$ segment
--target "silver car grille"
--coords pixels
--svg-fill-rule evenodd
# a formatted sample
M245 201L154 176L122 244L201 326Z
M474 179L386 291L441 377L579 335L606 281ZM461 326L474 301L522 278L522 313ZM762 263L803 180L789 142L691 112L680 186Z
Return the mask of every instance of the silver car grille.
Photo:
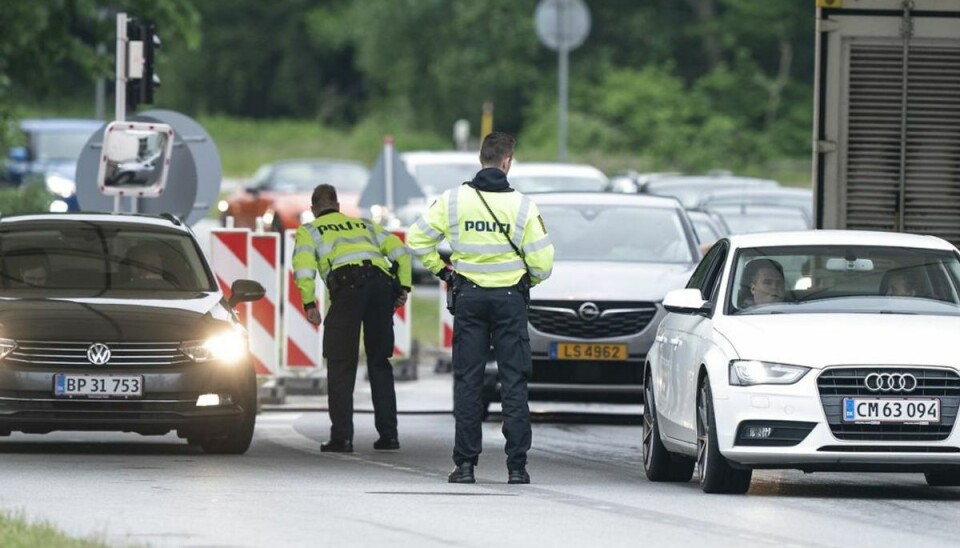
M183 364L192 361L181 352L179 342L103 342L110 350L110 359L104 365L94 365L88 358L88 350L93 342L18 341L16 348L4 360L12 363L31 366L100 367L140 366L149 367L159 367Z
M827 369L817 379L818 388L826 417L832 433L837 439L855 441L940 441L949 437L960 409L960 375L953 371L937 368L899 367L862 367L840 367ZM847 423L842 420L843 399L849 397L879 397L866 389L864 382L867 375L874 372L899 373L909 373L915 376L918 382L917 388L908 394L891 393L880 396L909 397L935 397L941 399L941 423L926 425L875 424L857 424Z
M583 339L594 339L629 336L638 334L647 328L657 312L657 304L648 302L622 301L532 301L528 315L530 324L538 331L550 335ZM580 308L589 303L595 305L597 313L596 318L586 319L580 315Z

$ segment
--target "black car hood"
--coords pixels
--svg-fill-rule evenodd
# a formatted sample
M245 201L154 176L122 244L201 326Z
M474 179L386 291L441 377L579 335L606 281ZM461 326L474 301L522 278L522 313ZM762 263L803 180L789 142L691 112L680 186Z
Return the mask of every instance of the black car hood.
M211 331L229 322L229 311L221 304L219 293L198 294L195 298L170 300L114 299L10 299L0 301L0 337L18 340L129 342L179 341L203 338Z

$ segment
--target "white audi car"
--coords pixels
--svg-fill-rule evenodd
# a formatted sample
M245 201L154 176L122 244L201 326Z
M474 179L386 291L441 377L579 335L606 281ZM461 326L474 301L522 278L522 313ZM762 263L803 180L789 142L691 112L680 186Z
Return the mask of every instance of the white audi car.
M712 493L742 493L748 491L753 468L791 468L806 471L879 471L924 473L931 486L960 486L960 435L954 427L960 402L960 358L956 343L960 328L960 255L952 244L930 236L848 231L807 231L742 235L720 240L701 261L685 288L669 292L662 303L668 313L660 325L645 368L643 462L647 477L654 481L689 481L695 468L702 490Z

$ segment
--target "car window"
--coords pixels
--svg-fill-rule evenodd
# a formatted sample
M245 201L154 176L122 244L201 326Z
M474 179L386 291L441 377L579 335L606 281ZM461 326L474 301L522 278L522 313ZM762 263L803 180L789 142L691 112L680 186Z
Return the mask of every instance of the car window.
M60 160L77 161L86 143L94 131L47 131L32 133L29 138L31 159L42 163L52 161Z
M471 181L481 168L478 159L476 163L423 164L415 168L414 178L426 196L436 196L467 181Z
M100 296L118 292L148 294L161 298L164 293L202 292L215 291L216 287L194 240L181 232L154 231L131 227L104 226L91 223L80 222L33 228L11 228L0 232L0 296L27 296L41 293L45 296L94 295Z
M777 210L757 211L739 208L721 209L711 209L719 214L729 228L731 234L739 234L780 231L806 230L810 228L810 224L801 209L787 208L778 208Z
M671 208L658 208L631 206L585 204L541 204L541 213L545 223L550 229L550 234L555 250L555 260L672 263L691 263L695 261L691 245L678 210Z
M955 253L945 251L875 246L797 246L742 249L738 254L728 294L729 310L733 314L840 312L848 313L869 312L960 315L960 261Z
M687 284L686 288L690 289L694 288L699 289L704 300L710 300L712 296L726 257L728 247L725 241L713 246L700 262Z
M699 242L702 244L712 244L720 239L721 235L716 231L714 225L707 218L701 217L695 217L691 216L691 220Z
M280 192L300 192L313 190L318 184L325 183L333 185L338 191L349 191L358 192L363 190L369 176L367 169L358 165L330 163L292 162L276 164L268 185L270 189Z

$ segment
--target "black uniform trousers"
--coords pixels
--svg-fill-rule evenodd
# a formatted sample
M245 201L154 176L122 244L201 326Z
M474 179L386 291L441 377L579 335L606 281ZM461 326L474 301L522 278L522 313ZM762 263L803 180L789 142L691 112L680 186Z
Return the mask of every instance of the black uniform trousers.
M360 332L362 327L375 415L375 427L382 438L397 438L397 409L392 365L389 360L394 351L393 306L395 300L390 277L376 267L350 267L365 274L352 282L340 285L331 293L331 306L326 317L323 341L323 355L327 358L328 380L328 405L331 422L331 440L343 441L353 440L353 395L358 368Z
M507 469L513 470L526 465L528 452L531 446L531 429L527 385L532 369L525 297L515 287L483 288L464 278L456 304L453 339L454 407L456 432L453 459L457 465L466 462L476 464L482 449L482 423L484 412L482 393L485 367L491 343L498 366L503 414L503 433L506 438Z

